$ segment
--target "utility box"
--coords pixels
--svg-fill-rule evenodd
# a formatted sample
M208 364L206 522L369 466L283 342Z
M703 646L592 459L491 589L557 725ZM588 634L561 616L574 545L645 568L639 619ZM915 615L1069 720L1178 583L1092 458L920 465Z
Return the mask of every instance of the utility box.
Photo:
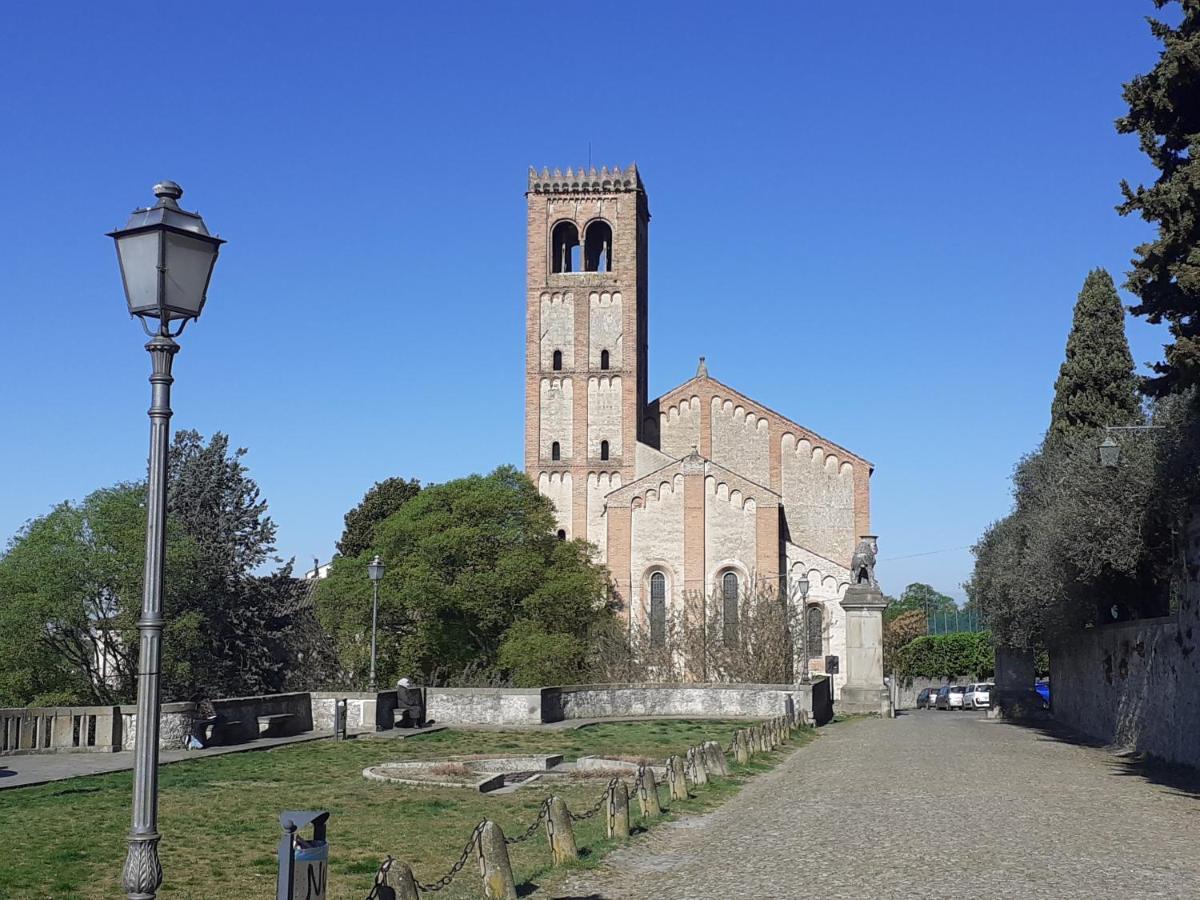
M328 844L326 838L326 825L330 814L326 811L288 811L280 814L280 821L283 832L279 846L279 873L277 885L277 900L324 900L327 896L328 864ZM311 837L300 835L299 830L312 825Z
M831 675L839 674L839 665L840 663L839 656L835 655L827 655L825 658L826 674Z
M335 740L345 740L347 735L347 705L348 701L344 698L334 700L334 732Z

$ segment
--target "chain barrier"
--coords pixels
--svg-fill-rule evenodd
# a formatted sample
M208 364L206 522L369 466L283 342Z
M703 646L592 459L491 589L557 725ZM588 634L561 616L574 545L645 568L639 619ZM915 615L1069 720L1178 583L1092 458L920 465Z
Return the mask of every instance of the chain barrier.
M367 900L380 900L379 889L385 885L386 879L391 867L395 860L389 855L381 864L375 876L372 888L366 899Z
M475 847L482 833L487 820L481 820L475 828L459 859L444 877L430 884L417 883L418 891L425 892L434 892L439 891L449 885L465 865L472 851Z
M548 816L549 810L550 798L546 797L543 801L539 809L539 813L533 822L520 836L508 838L505 838L506 845L514 845L525 841L531 838L536 832L543 821Z
M581 821L589 819L595 816L603 809L611 791L620 780L614 776L609 782L605 792L593 806L585 812L580 814L568 813L573 821Z

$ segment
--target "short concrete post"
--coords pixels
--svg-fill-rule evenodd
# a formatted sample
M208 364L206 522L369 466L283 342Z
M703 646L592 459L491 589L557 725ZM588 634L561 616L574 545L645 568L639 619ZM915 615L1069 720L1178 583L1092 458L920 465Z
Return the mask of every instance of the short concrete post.
M754 732L756 740L756 749L761 752L769 752L770 748L767 739L765 726L760 724L754 726Z
M671 756L667 761L667 774L670 790L671 800L688 800L688 794L683 762L678 756Z
M630 831L629 797L627 788L624 782L615 778L608 788L606 826L606 833L609 838L615 838L624 839L629 837Z
M390 900L419 900L419 893L416 880L409 864L394 859L383 879L382 886L391 889ZM381 891L381 897L386 896Z
M652 769L648 766L643 766L639 769L636 786L641 814L643 818L659 817L662 811L657 792L657 787Z
M738 730L735 736L734 743L736 760L739 765L745 765L751 760L751 753L749 744L745 730Z
M505 839L501 828L494 822L487 820L483 826L477 844L477 854L483 886L484 897L488 900L518 900L513 873Z
M703 785L708 783L708 773L704 761L702 749L694 746L687 750L687 767L693 784L698 785Z
M578 850L575 842L571 817L564 801L555 795L548 799L548 806L545 827L548 842L551 849L554 865L560 865L578 858Z
M728 776L730 773L724 750L716 741L709 741L704 744L704 757L706 765L711 772L723 776Z
M790 742L791 736L791 726L790 719L784 718L780 720L779 732L780 730L781 743L786 743Z

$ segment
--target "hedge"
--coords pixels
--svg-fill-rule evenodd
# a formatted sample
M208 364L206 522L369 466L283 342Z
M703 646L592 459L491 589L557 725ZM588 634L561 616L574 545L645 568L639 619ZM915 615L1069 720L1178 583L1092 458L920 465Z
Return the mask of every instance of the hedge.
M995 654L989 632L963 632L919 637L904 646L896 655L897 672L906 677L952 678L970 675L980 678L990 677L994 674Z

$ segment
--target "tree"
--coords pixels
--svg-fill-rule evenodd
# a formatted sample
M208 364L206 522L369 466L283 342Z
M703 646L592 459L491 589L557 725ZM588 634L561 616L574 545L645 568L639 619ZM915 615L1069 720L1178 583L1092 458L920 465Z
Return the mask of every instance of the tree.
M954 599L938 591L928 584L914 583L907 586L898 599L892 599L884 610L883 619L886 624L912 611L922 611L926 616L936 613L956 610L957 605Z
M373 485L366 493L358 505L345 514L343 535L336 545L338 553L344 557L355 557L373 547L375 527L397 511L420 492L421 486L419 480L406 480L396 477L390 477Z
M378 677L385 684L403 674L441 681L460 678L468 671L488 683L519 676L524 681L549 671L563 675L581 665L577 641L584 641L592 628L612 619L606 570L592 560L592 548L582 541L558 541L552 503L521 473L507 465L486 476L474 475L423 489L375 527L373 545L355 557L338 557L316 592L319 618L334 638L342 665L352 682L363 683L368 668L372 594L366 568L370 553L380 553L387 567L380 585ZM553 657L518 665L516 656L535 647Z
M1089 434L1104 426L1129 424L1138 418L1140 409L1133 361L1124 329L1124 312L1110 275L1101 267L1088 273L1075 305L1072 327L1068 337L1065 356L1056 382L1048 437L1051 441L1084 432Z
M897 616L884 624L883 641L883 663L885 672L890 673L897 668L897 653L916 638L926 636L928 627L927 614L923 609L912 609Z
M1158 227L1155 240L1139 245L1125 286L1141 299L1131 310L1154 323L1167 322L1174 341L1165 346L1165 361L1153 365L1158 376L1145 379L1144 389L1153 396L1162 396L1200 382L1200 106L1200 4L1195 0L1153 0L1158 10L1178 2L1183 16L1176 27L1151 19L1150 30L1164 45L1158 61L1148 73L1136 76L1123 87L1129 113L1115 122L1119 134L1138 134L1140 147L1160 174L1153 185L1133 188L1123 179L1121 189L1125 201L1116 208L1123 215L1135 213Z

